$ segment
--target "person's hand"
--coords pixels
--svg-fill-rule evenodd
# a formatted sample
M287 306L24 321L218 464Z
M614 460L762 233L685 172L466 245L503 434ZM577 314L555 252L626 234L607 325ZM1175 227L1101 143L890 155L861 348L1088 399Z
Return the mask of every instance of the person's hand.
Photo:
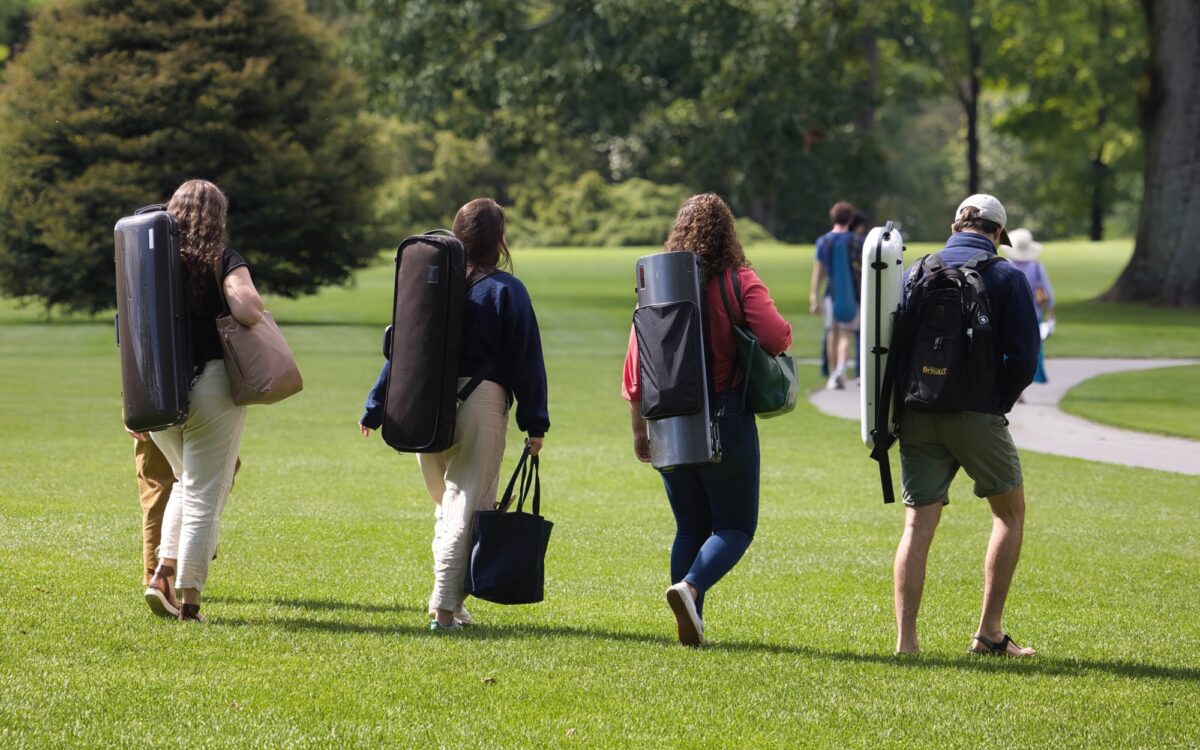
M810 314L816 315L820 313L820 308L817 299L815 295L810 295L809 304L809 310Z
M125 430L131 437L140 442L144 442L149 439L149 434L144 432L137 432L125 427Z
M531 456L537 456L542 448L544 443L544 437L527 437L525 443L529 450Z
M368 427L360 422L359 425L360 432L363 437L369 437L372 432L372 428Z
M651 461L651 453L648 435L645 431L634 432L633 440L635 456L640 462L647 463Z

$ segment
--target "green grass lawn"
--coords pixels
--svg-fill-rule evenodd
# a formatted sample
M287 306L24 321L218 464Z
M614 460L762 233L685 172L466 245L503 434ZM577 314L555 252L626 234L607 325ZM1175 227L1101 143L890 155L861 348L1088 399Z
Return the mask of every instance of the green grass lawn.
M1123 428L1196 439L1200 439L1200 365L1163 368L1152 370L1114 373L1096 377L1073 388L1062 402L1062 409L1094 421Z
M1013 635L1042 653L1021 663L965 656L977 618L989 513L963 480L956 484L933 551L922 617L924 656L900 661L892 657L891 561L903 511L880 504L876 470L858 440L858 425L821 415L804 403L788 417L762 422L762 511L758 535L743 563L709 594L708 648L695 652L675 645L672 619L663 600L673 523L658 476L633 460L619 381L632 304L634 251L516 250L516 269L533 294L548 356L552 424L543 458L544 511L556 524L548 560L547 602L530 607L470 606L481 626L455 637L433 637L425 631L433 518L414 460L356 434L361 402L381 363L378 340L390 312L390 268L384 263L358 274L355 285L301 301L269 300L305 371L306 391L286 403L250 409L242 450L244 467L224 517L220 552L206 590L207 628L153 619L141 599L140 523L130 441L121 430L118 366L110 318L45 320L34 310L0 310L0 747L136 747L191 742L207 747L712 747L1195 747L1200 723L1200 566L1198 482L1190 477L1032 454L1024 456L1030 510L1025 547L1006 618ZM1141 324L1119 325L1120 314L1088 303L1119 270L1129 243L1098 248L1051 245L1045 255L1063 300L1055 354L1200 354L1193 313L1136 309ZM816 356L820 322L804 312L811 248L751 247L752 258L796 329L795 354ZM519 441L514 426L504 472L510 471Z

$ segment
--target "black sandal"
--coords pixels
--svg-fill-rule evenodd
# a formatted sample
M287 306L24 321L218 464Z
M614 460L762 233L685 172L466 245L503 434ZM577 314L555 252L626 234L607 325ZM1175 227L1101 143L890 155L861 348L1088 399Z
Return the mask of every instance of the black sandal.
M202 623L207 623L207 618L200 613L200 604L182 603L179 610L178 619L181 621L194 621Z
M1004 633L1003 639L998 642L993 642L988 638L980 634L975 634L972 641L978 641L987 647L987 650L978 650L972 646L967 649L968 653L975 655L1009 655L1007 648L1010 643L1018 648L1021 648L1011 638L1007 633Z

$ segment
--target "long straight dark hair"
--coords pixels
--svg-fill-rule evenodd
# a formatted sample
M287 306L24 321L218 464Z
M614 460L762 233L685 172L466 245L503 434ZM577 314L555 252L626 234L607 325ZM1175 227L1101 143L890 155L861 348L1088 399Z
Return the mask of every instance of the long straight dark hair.
M505 234L506 218L502 207L491 198L479 198L469 202L460 208L456 215L453 225L453 232L463 243L466 250L468 263L473 267L487 270L494 269L511 269L512 262Z

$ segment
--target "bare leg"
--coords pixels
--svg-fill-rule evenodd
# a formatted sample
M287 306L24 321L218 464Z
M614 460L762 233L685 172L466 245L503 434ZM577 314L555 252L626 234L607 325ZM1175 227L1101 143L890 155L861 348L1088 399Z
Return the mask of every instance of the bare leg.
M837 344L837 369L844 372L848 363L853 337L852 332L844 330L836 330Z
M897 551L894 563L894 597L898 636L896 648L897 653L919 653L916 623L925 577L928 554L943 507L941 501L926 506L906 508L905 527Z
M1022 542L1025 505L1023 487L1019 487L1006 493L987 498L993 513L993 527L985 559L983 608L977 632L998 644L1003 638L1002 614L1019 556ZM1008 654L1016 656L1025 656L1034 654L1034 649L1021 648L1009 643Z
M827 330L826 339L826 349L829 372L831 376L837 371L837 351L838 333L836 329L832 328Z

